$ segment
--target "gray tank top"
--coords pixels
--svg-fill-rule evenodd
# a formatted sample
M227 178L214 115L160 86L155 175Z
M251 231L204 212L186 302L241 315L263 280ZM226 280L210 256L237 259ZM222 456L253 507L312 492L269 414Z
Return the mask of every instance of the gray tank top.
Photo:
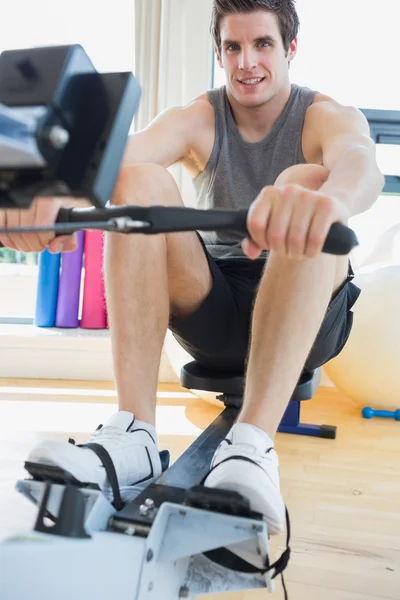
M306 162L302 150L302 133L306 111L312 103L317 92L305 87L292 84L290 97L283 111L270 132L264 139L256 143L247 142L242 137L236 125L226 92L225 86L208 91L208 97L215 110L215 143L209 160L204 170L193 181L198 201L197 206L202 209L223 208L233 209L248 208L264 186L273 185L279 175L288 167ZM245 257L241 247L242 235L227 231L217 232L205 232L199 231L211 255L218 258ZM268 256L265 251L262 256Z

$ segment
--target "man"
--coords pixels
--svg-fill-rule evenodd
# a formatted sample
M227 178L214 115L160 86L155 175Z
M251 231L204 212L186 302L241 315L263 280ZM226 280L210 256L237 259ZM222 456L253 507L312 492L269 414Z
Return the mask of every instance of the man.
M357 108L345 107L329 97L289 82L289 67L296 54L299 23L293 0L215 0L211 25L217 58L227 77L226 87L209 91L186 106L167 110L143 131L130 137L112 204L183 206L181 195L167 168L180 161L191 172L200 207L250 207L248 224L251 240L228 233L205 234L192 232L151 236L107 234L105 258L106 289L119 407L119 411L90 437L91 448L51 440L38 444L27 460L58 465L83 482L97 483L110 497L112 474L104 455L110 455L124 500L161 473L155 426L155 408L160 355L168 326L180 342L201 364L236 372L246 368L244 404L237 423L215 453L205 485L235 490L248 497L253 509L263 514L272 535L284 529L284 502L280 492L278 458L274 449L274 435L303 368L317 368L339 353L348 339L352 322L351 309L358 296L348 258L320 253L331 224L338 221L347 224L350 217L371 208L383 188L384 178L378 168L367 122ZM74 239L27 235L0 240L7 245L24 250L73 249ZM53 221L59 204L36 200L30 212L2 213L9 227L20 222L45 223Z

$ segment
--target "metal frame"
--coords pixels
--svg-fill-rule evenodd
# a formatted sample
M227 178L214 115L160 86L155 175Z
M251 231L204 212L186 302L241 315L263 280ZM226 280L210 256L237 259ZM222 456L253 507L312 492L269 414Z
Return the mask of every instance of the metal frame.
M235 421L239 408L227 407L207 428L170 468L120 511L116 510L100 491L89 487L76 487L70 479L64 483L54 483L61 474L55 467L48 468L54 473L53 481L22 480L17 483L17 490L39 507L34 530L0 544L0 562L4 569L0 576L0 596L20 600L29 596L33 600L67 600L72 596L78 600L95 596L100 600L107 600L110 596L110 577L113 582L113 594L122 593L131 600L149 600L160 597L164 600L195 599L198 595L261 588L275 591L273 565L263 572L269 563L269 541L267 527L261 516L250 511L249 503L236 493L196 487L209 470L212 455ZM232 550L244 559L251 558L259 564L252 571L242 572L228 567L218 560L218 551ZM41 564L53 575L46 579L37 564ZM73 576L66 581L64 576L66 563ZM54 522L54 527L45 523L46 516ZM42 477L46 479L45 466Z
M376 144L400 145L400 111L383 110L373 109L361 109L361 111L369 121L371 136ZM383 190L383 194L394 195L400 194L400 176L396 175L385 174L385 178L386 182Z

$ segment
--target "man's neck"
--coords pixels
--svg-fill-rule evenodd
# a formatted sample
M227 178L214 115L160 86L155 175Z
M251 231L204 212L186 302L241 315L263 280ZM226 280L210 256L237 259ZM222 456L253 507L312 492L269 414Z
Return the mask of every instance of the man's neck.
M227 94L235 122L241 135L246 141L254 143L260 141L268 135L279 118L287 103L290 97L291 91L291 85L289 81L286 86L281 89L279 93L261 106L253 107L246 107L238 103L238 102L227 89Z

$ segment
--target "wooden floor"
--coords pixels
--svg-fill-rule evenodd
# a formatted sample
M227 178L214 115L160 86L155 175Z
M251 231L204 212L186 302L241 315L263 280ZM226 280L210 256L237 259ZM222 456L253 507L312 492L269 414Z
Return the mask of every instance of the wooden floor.
M276 441L280 462L282 488L292 522L292 558L285 573L290 600L400 600L400 423L390 420L363 420L359 408L332 389L322 387L313 401L303 403L303 421L338 425L338 437L335 441L279 434ZM116 396L112 383L100 383L0 380L0 539L31 526L35 510L14 489L15 480L24 475L22 464L29 449L39 440L46 437L74 438L80 442L115 410ZM160 385L157 412L157 427L161 447L170 449L173 460L185 449L219 412L218 408L199 399L175 385ZM280 600L284 597L279 581L276 596L271 596L264 591L235 593L211 597L227 600L259 600L270 597ZM284 547L285 537L273 538L272 551L280 554Z

